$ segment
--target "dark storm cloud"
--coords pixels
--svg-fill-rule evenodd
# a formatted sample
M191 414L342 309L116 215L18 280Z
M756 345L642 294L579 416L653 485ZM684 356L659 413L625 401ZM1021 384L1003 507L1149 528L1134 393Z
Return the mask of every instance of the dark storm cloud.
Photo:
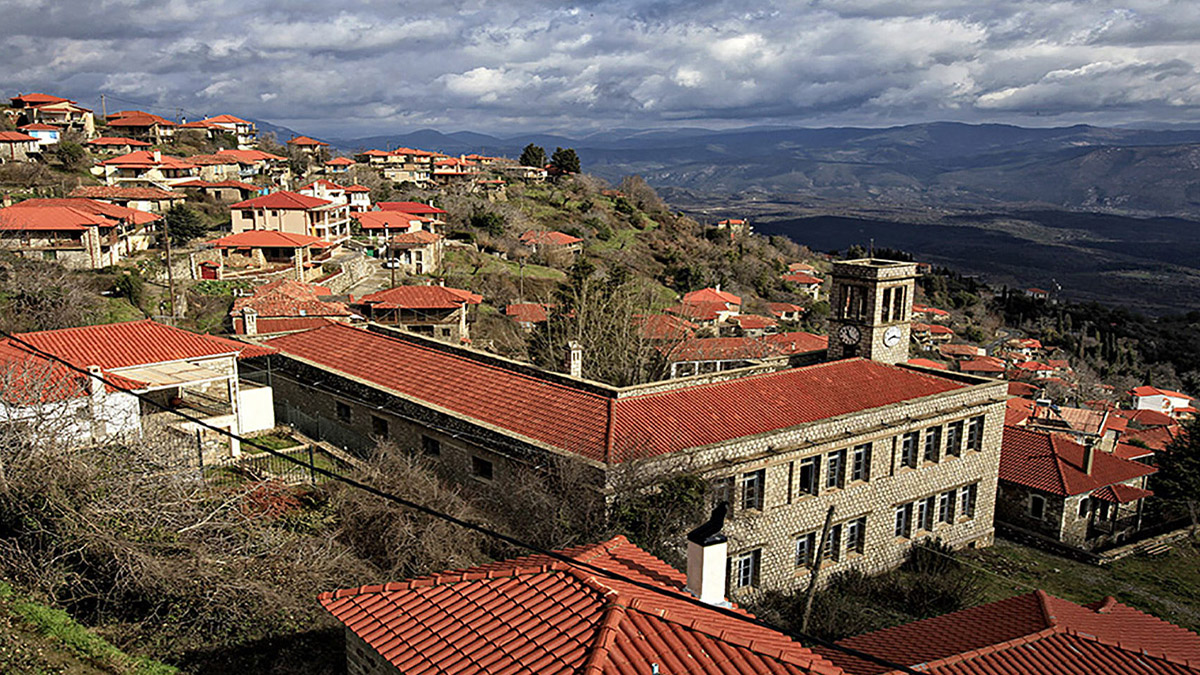
M418 127L583 131L606 126L653 126L681 120L727 125L767 123L820 124L881 124L933 119L1021 121L1031 113L1062 122L1159 118L1165 121L1193 119L1200 101L1199 49L1200 3L1166 0L1103 1L827 0L746 3L729 0L564 2L458 0L450 2L264 2L256 0L107 0L43 2L0 0L6 58L0 85L6 92L44 90L96 104L100 91L164 111L231 112L285 123L331 137Z

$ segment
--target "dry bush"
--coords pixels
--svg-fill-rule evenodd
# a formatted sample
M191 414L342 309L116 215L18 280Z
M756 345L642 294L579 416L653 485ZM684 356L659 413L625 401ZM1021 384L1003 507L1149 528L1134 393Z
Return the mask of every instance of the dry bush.
M397 580L480 564L489 561L487 541L480 535L440 519L417 512L380 497L359 490L340 488L333 493L333 502L341 524L339 539L359 557L370 562L381 571L384 580ZM381 490L471 522L483 522L482 516L457 490L442 483L426 458L402 450L391 444L380 444L371 459L354 477Z

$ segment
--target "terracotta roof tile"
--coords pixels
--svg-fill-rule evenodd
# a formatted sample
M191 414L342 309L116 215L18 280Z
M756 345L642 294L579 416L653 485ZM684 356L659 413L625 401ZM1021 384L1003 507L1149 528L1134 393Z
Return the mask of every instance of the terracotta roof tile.
M322 146L327 146L330 144L305 136L298 136L286 142L290 145L319 147Z
M395 231L412 228L414 224L429 222L428 218L403 212L391 211L368 211L364 212L351 213L351 217L357 221L364 230L381 230L386 229Z
M141 200L157 201L162 200L186 200L186 194L150 187L116 186L79 186L70 193L69 197L80 197L94 199Z
M395 202L387 201L383 201L376 204L382 211L399 211L419 215L447 215L446 211L430 205L419 202L407 201Z
M480 304L483 297L465 290L441 286L398 286L361 297L361 302L377 309L452 309L468 304Z
M742 303L742 297L714 288L706 288L686 293L681 301L685 304L698 305L708 303L719 303L740 306Z
M243 358L271 353L273 349L244 343L215 336L194 333L146 320L17 334L20 338L79 367L98 366L106 370L155 363L234 353Z
M102 136L85 142L89 145L104 146L111 145L122 146L127 145L133 147L147 147L153 144L145 141L121 137Z
M938 675L1091 675L1098 672L1110 675L1196 675L1200 658L1200 636L1109 598L1083 607L1038 591L1031 593L937 617L842 640L837 643ZM855 675L878 675L888 669L820 646L814 650Z
M782 280L801 285L819 285L823 283L821 278L807 274L798 273L783 275Z
M251 308L258 313L260 324L264 318L281 317L321 316L348 317L352 314L344 303L329 300L330 289L316 285L285 279L274 281L256 288L252 296L235 299L230 315L236 317L241 316L243 308Z
M372 383L491 426L595 460L619 462L717 443L955 390L967 385L950 379L862 359L852 359L652 393L635 392L610 401L613 391L565 384L561 378L541 377L450 347L338 325L268 341L283 352Z
M139 225L161 220L162 216L118 205L86 198L39 198L21 201L18 206L43 208L65 206L115 220L121 220Z
M1128 461L1099 450L1093 452L1093 468L1090 474L1084 472L1085 447L1058 434L1027 430L1016 426L1005 426L1003 435L999 478L1051 494L1066 496L1085 494L1102 487L1156 473L1156 468L1135 462Z
M320 602L339 620L398 668L409 675L511 673L624 675L650 672L649 662L658 664L664 673L707 673L728 675L821 673L835 675L843 671L784 635L634 585L539 555L401 582L321 594ZM607 542L563 551L573 558L683 595L684 576L619 536Z
M515 321L525 323L545 323L548 319L548 306L540 303L514 303L506 306L505 311L506 316L510 317Z
M403 247L427 245L443 239L441 235L425 230L417 230L419 231L407 232L395 235L390 240L392 244Z
M305 235L263 230L250 230L230 235L207 242L219 248L260 248L264 247L297 248L312 246L322 248L330 245L325 241L317 237Z
M0 230L37 231L75 231L82 232L91 227L112 227L117 225L117 221L90 211L68 206L23 206L19 205L0 209Z
M258 208L288 210L307 210L329 205L333 203L331 201L287 191L280 191L257 197L230 205L229 209L249 209Z
M7 143L30 142L37 142L36 138L24 133L17 131L0 131L0 142Z
M532 230L524 233L520 236L520 241L525 244L559 246L567 246L584 241L580 238L557 231L540 231Z

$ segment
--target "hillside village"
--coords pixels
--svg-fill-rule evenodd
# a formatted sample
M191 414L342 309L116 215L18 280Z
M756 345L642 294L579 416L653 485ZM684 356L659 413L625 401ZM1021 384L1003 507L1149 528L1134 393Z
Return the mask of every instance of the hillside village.
M958 673L1075 672L1060 663L1067 651L1104 673L1200 672L1200 606L1192 599L1140 608L1137 595L1060 598L1036 587L986 602L959 601L843 634L817 617L822 646L736 619L743 607L799 632L810 629L794 601L811 588L828 597L851 580L920 574L922 556L942 556L945 569L1026 550L1094 566L1097 575L1141 561L1195 560L1196 476L1181 467L1197 419L1190 372L1151 358L1139 342L1040 288L994 288L891 250L816 251L780 237L761 237L746 217L700 222L674 210L637 176L613 186L586 174L586 156L529 145L519 159L393 147L341 153L314 137L273 138L231 113L186 122L132 109L100 115L74 101L38 93L14 95L0 112L0 321L4 323L0 479L0 575L25 593L62 606L126 650L202 672L245 666L265 672L621 672ZM342 475L490 527L588 566L433 524L335 484ZM55 491L85 484L115 511ZM78 515L69 528L53 525L40 503Z

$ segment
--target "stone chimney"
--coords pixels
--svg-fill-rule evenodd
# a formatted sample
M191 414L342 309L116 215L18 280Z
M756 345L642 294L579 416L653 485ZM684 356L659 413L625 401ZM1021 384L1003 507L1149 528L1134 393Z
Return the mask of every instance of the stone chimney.
M155 162L161 162L162 158L161 151L157 150L153 151L153 158Z
M1085 474L1091 475L1093 471L1095 451L1092 443L1088 443L1084 445L1083 469Z
M567 371L572 377L578 378L582 377L582 356L583 348L581 344L575 341L568 342Z
M244 307L242 311L243 325L243 333L246 335L257 335L257 311L250 307Z
M721 533L728 505L722 501L714 510L708 521L695 529L687 535L687 578L686 589L703 602L715 605L726 605L726 565L728 549L727 538Z
M90 376L88 379L88 389L90 397L94 403L99 403L105 398L106 394L105 383L100 379L103 375L102 370L99 366L88 366L87 370Z

